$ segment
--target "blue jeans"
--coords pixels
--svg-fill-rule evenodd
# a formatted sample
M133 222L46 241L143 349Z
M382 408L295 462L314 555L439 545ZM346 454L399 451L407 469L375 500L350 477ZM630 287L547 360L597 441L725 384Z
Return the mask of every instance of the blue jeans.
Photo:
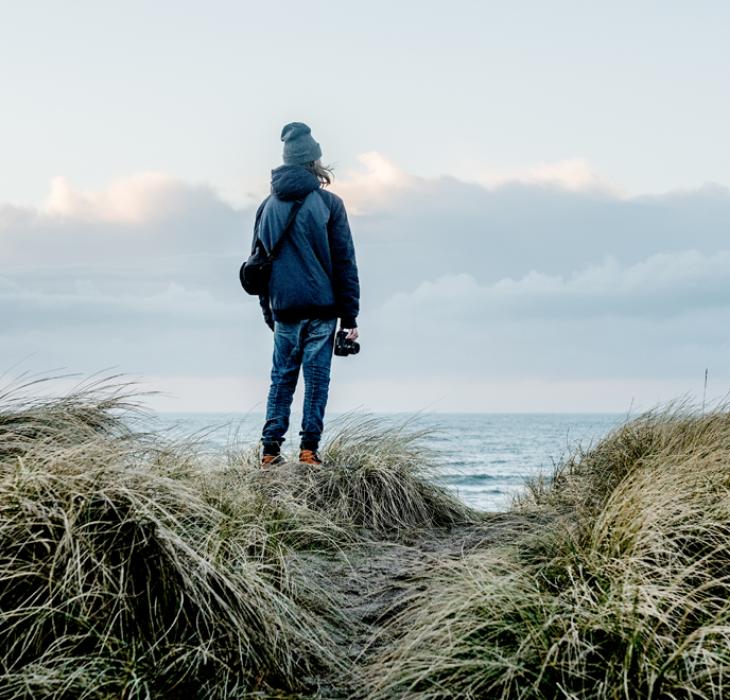
M317 450L321 436L329 387L331 362L337 323L336 319L307 319L293 322L275 322L273 362L270 390L268 395L266 418L262 433L262 443L266 452L277 454L289 426L291 406L301 366L303 370L305 389L302 425L300 433L302 448Z

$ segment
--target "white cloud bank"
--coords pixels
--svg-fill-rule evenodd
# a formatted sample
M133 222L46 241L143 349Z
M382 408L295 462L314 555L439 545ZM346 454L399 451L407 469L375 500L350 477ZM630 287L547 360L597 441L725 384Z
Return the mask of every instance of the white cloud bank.
M454 321L481 319L508 319L601 317L605 316L670 318L683 314L730 306L730 251L722 251L706 256L695 250L674 253L658 253L639 263L624 266L612 257L601 264L574 271L567 275L548 275L532 270L520 279L505 278L483 286L471 275L464 273L422 282L412 293L398 293L382 307L386 312L414 317L427 313L442 320Z
M730 193L720 186L650 197L625 197L606 184L581 160L483 178L482 184L447 177L430 179L408 174L376 152L362 155L363 169L337 178L335 190L345 198L356 243L362 281L362 354L336 363L332 407L404 410L433 405L434 410L623 410L633 401L649 403L695 387L708 366L719 394L730 381L728 329L730 322ZM255 302L238 289L237 267L249 248L253 209L234 209L209 188L153 173L123 179L98 192L81 192L63 179L54 180L47 202L36 209L0 205L0 316L0 367L5 369L28 357L33 371L62 366L85 373L111 366L155 379L182 398L164 405L171 409L260 408L261 396L245 396L242 387L265 387L272 341Z
M602 192L619 196L625 196L625 192L599 176L594 170L586 158L573 158L551 163L542 163L506 172L484 170L477 173L475 180L487 187L494 188L511 184L534 185L560 188L574 192L591 191Z
M623 198L627 196L624 191L598 175L585 158L573 158L550 163L539 163L522 168L505 171L478 169L474 171L467 169L468 176L463 183L473 182L490 191L509 186L523 186L553 189L576 193L591 193ZM361 154L358 158L362 169L345 172L344 179L336 181L335 187L347 202L350 212L357 214L366 214L392 202L404 191L429 189L430 180L411 175L376 150Z
M88 221L128 223L137 224L163 217L166 210L174 209L175 205L184 200L185 190L175 179L162 173L145 173L113 182L108 188L99 192L85 192L75 189L66 178L57 177L52 180L50 193L42 210L45 216Z

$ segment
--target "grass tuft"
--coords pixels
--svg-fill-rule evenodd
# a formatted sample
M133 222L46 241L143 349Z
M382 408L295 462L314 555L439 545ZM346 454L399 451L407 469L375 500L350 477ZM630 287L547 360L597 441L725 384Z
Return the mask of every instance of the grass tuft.
M14 397L0 412L0 698L231 697L256 689L301 689L320 668L336 668L341 661L325 619L313 613L302 601L322 598L307 580L292 581L284 549L267 545L269 534L253 512L232 514L199 492L200 475L186 445L178 445L133 432L125 420L126 400L120 392L97 387L62 398L38 401Z
M438 456L423 441L429 430L411 428L408 423L394 424L381 418L349 414L336 426L322 452L323 466L318 468L300 464L292 460L265 473L254 468L255 480L274 503L293 504L324 516L326 521L351 532L353 527L369 530L376 536L396 536L399 530L437 527L476 522L480 516L469 508L448 489L438 484L435 467Z
M390 625L397 638L373 661L368 677L372 697L437 698L574 698L604 700L643 698L726 698L730 667L730 415L725 409L702 415L677 407L645 415L620 428L590 451L578 454L561 465L552 484L543 484L518 504L522 510L551 510L557 516L552 526L513 547L480 551L436 568L424 589L414 593L407 608Z

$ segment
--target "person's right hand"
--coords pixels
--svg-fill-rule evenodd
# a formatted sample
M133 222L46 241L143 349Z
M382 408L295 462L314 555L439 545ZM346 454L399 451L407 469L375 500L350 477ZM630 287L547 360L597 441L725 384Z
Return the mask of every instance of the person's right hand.
M346 329L348 328L343 328L341 329L347 332L346 339L350 341L354 341L358 339L359 335L358 328Z

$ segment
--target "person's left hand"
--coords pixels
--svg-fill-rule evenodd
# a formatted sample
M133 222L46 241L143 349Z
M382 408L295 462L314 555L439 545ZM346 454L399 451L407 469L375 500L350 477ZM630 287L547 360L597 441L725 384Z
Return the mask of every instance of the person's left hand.
M358 328L354 328L350 329L343 328L340 330L343 330L347 332L347 334L346 339L350 341L354 341L358 339L359 335Z

